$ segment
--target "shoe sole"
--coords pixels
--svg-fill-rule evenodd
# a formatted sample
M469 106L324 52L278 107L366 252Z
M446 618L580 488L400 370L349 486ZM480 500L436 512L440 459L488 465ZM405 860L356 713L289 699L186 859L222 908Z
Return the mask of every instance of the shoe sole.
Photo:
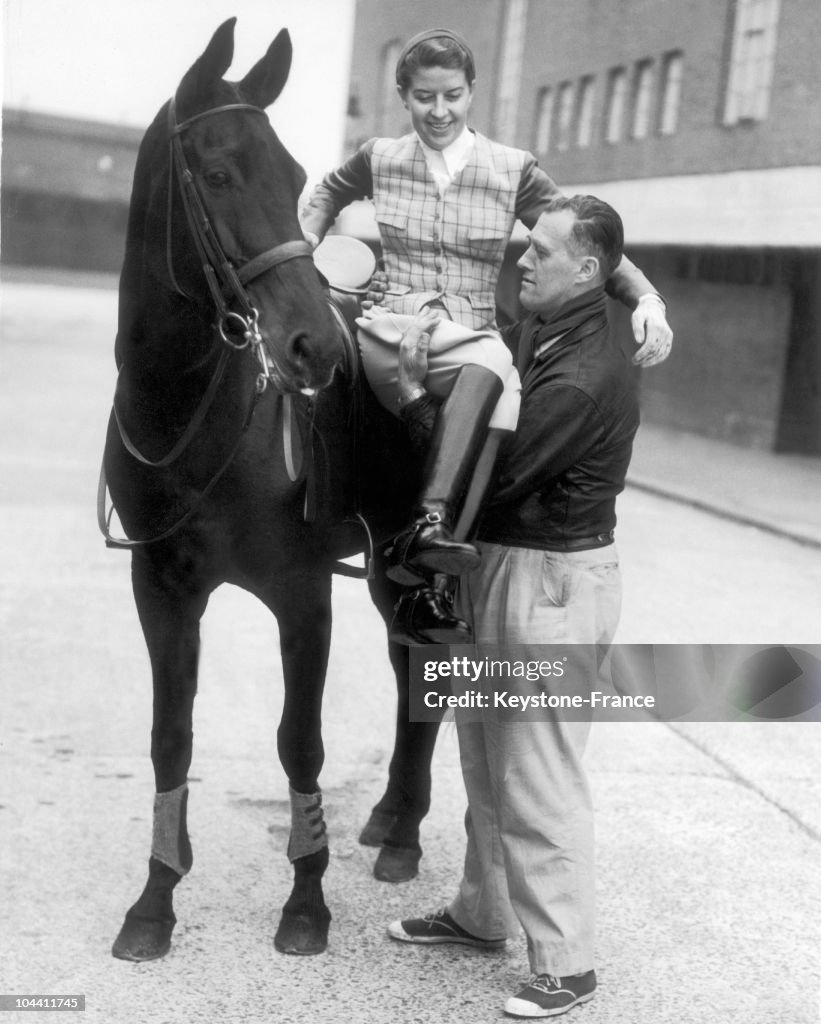
M404 564L408 570L413 571L417 568L427 572L440 573L452 576L460 576L477 568L481 562L481 557L477 551L474 555L469 552L435 552L423 552Z
M392 581L405 586L416 586L427 581L425 577L417 573L403 563L390 566L385 570L385 575Z
M544 1009L529 1000L512 997L508 1000L505 1006L505 1013L510 1016L522 1018L543 1018L561 1015L581 1004L593 999L595 991L577 997L573 1002L565 1006L553 1009Z
M450 944L459 944L482 949L500 949L504 947L506 940L488 940L474 939L467 937L461 937L457 935L449 936L423 937L413 936L403 930L400 923L397 922L388 926L387 932L390 937L396 940L413 944L427 945Z
M469 645L473 644L473 634L446 628L430 628L419 634L421 639L416 641L424 643L446 645L447 644L460 645Z

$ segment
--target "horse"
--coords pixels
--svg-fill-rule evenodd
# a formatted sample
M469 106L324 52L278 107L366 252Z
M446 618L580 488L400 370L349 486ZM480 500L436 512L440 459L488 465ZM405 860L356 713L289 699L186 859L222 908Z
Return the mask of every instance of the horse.
M359 498L382 509L373 534L386 538L402 526L399 509L409 508L415 479L401 452L402 428L357 386L350 348L298 224L297 205L306 174L280 141L264 113L286 85L293 51L287 30L281 30L266 53L238 83L222 78L232 64L235 18L220 26L145 133L137 157L121 275L115 357L118 375L103 457L98 504L100 524L109 546L130 551L133 594L151 665L154 695L151 753L155 782L152 843L145 888L127 912L111 953L132 962L155 959L169 951L174 924L173 890L194 862L186 822L200 620L213 590L226 582L258 597L278 619L284 679L284 706L277 734L278 756L288 779L292 809L288 856L293 866L293 887L281 913L273 945L282 953L309 955L326 949L330 918L321 883L329 859L319 778L323 760L320 714L331 629L331 578L340 557L363 549L361 525L347 521ZM398 733L386 790L362 832L361 842L384 845L376 866L387 881L413 876L420 856L419 825L429 803L431 726L407 721L407 650L390 645L399 692ZM372 597L387 620L397 595L378 570L371 581ZM115 508L125 537L114 537L111 524Z

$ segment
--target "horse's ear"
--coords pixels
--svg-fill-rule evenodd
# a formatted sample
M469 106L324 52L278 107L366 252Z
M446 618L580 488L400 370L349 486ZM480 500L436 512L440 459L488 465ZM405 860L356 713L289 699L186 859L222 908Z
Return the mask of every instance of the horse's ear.
M200 92L207 91L209 86L222 78L232 63L234 48L234 30L237 18L233 17L224 22L216 31L205 50L184 76L177 91L178 105L187 111L193 104L195 98Z
M242 93L249 101L262 108L267 107L275 101L281 92L288 78L292 59L292 43L287 29L282 29L263 58L253 67L239 84Z

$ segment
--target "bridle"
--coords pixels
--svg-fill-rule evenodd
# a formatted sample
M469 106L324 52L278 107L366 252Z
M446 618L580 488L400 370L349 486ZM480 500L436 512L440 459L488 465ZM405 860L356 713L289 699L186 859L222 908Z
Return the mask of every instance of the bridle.
M251 424L259 400L270 382L289 404L290 397L283 385L284 377L274 357L266 350L258 321L259 315L244 286L271 268L297 258L313 258L311 245L302 239L281 243L236 266L226 253L211 222L184 153L181 136L191 125L204 118L228 111L241 110L267 116L262 108L246 103L228 104L201 112L180 123L176 119L176 98L172 98L168 107L169 154L169 189L167 215L166 262L172 286L183 298L194 301L180 286L173 269L172 236L174 177L176 172L188 225L198 253L202 270L217 311L217 330L225 345L208 386L188 426L165 456L153 461L142 454L128 435L114 402L113 410L120 437L127 451L140 463L151 468L166 468L182 455L204 421L221 383L231 352L251 347L260 365L253 396L239 435L226 458L205 486L192 506L171 527L152 537L140 540L114 538L109 530L114 508L106 512L107 483L104 465L101 470L97 506L98 524L109 547L128 548L143 546L168 538L189 520L232 463ZM296 471L285 453L289 477L296 480ZM243 341L235 341L227 330L240 329ZM292 412L288 403L286 424L290 424ZM233 302L240 312L230 307Z
M261 365L259 386L263 388L270 382L280 391L284 391L282 372L272 354L265 349L258 322L259 315L244 287L249 282L274 267L296 258L312 258L312 247L303 239L287 241L265 251L238 266L228 257L212 224L183 149L182 135L194 123L223 112L243 110L267 117L263 109L252 104L234 103L208 109L178 123L176 117L176 96L168 106L169 158L169 182L166 237L166 262L172 286L182 297L192 299L179 285L173 267L172 237L174 178L176 173L189 230L195 244L204 276L217 311L217 328L223 342L231 349L241 350L251 346ZM233 340L225 328L241 331L243 340L239 343ZM230 308L232 301L240 310Z

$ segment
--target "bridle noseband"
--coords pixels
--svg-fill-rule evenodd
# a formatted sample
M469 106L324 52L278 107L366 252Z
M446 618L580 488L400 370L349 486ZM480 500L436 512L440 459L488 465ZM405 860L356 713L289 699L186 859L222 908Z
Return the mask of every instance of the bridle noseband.
M185 298L192 299L180 286L174 273L172 249L172 223L173 179L176 172L188 225L196 247L204 276L218 313L217 328L224 343L234 349L253 348L261 367L257 386L263 390L269 382L282 392L284 377L273 355L265 349L258 321L259 315L244 287L249 282L274 267L296 258L313 258L311 245L303 239L287 241L267 250L238 266L227 256L209 217L183 149L181 135L193 124L204 118L228 111L241 110L267 116L262 108L246 103L228 104L201 112L178 124L176 117L176 96L168 106L168 125L170 146L166 254L168 272L174 289ZM241 332L243 341L234 341L226 329L234 328ZM229 307L233 302L239 310Z

